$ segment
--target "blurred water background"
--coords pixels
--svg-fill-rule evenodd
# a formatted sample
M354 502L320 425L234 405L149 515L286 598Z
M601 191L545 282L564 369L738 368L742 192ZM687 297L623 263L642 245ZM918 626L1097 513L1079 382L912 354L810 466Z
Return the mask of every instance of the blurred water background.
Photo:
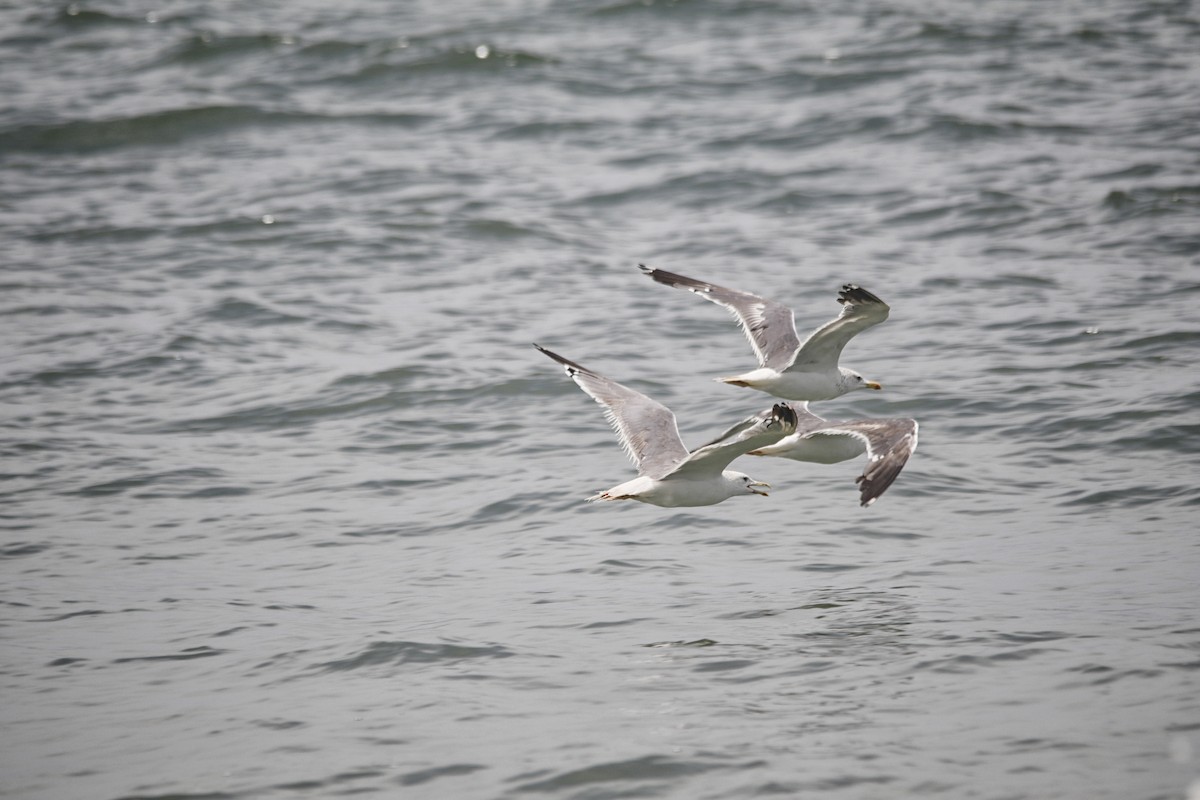
M380 796L414 798L1180 798L1200 795L1200 654L1197 437L1200 432L1200 10L1191 1L632 0L83 2L5 4L0 11L0 345L0 602L0 796L35 800ZM756 458L734 466L775 485L771 496L682 511L581 500L634 474L595 405L529 343L536 341L658 398L677 411L685 440L696 445L770 400L710 379L753 366L750 348L722 310L639 276L638 261L789 301L805 330L834 315L839 284L857 281L892 304L892 319L853 342L843 360L886 387L814 406L823 416L906 415L921 420L921 449L875 506L857 507L857 463L823 466Z

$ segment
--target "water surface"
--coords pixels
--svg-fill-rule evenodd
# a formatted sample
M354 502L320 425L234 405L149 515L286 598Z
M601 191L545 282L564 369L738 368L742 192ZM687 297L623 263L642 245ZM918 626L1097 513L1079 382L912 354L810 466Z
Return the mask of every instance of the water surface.
M0 227L6 245L0 295L0 397L2 796L39 799L381 797L478 798L756 797L1183 798L1200 791L1196 346L1200 339L1200 17L1193 3L726 2L260 3L250 8L168 3L86 2L0 10ZM851 344L844 361L887 388L817 406L824 416L907 415L921 420L921 447L895 485L870 509L857 507L857 464L811 465L764 459L737 465L776 489L700 510L585 504L581 498L633 476L596 406L529 343L535 341L656 397L677 411L685 441L697 445L769 400L710 380L752 366L746 342L721 310L639 276L640 261L789 301L806 330L835 314L837 287L854 280L890 302L892 319Z

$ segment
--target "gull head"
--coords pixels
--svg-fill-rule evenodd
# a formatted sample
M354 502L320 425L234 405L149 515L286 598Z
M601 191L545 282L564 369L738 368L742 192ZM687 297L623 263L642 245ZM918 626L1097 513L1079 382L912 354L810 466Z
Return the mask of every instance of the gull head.
M770 484L753 480L751 477L743 473L731 471L726 471L724 474L725 479L731 486L735 493L745 493L758 495L766 497L768 493L759 489L770 488Z
M840 386L846 393L862 389L882 390L882 384L873 381L869 381L856 371L845 368L839 368L841 375L839 381Z

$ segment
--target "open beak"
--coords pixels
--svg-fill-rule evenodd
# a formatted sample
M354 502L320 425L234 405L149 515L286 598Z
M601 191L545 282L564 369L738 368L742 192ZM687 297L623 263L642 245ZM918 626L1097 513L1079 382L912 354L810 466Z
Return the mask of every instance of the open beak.
M882 390L882 385L877 382L869 381L865 383L866 388L867 387L874 390Z
M765 491L757 491L752 487L762 487L771 488L770 483L760 482L753 482L748 485L752 493L766 497L770 495Z

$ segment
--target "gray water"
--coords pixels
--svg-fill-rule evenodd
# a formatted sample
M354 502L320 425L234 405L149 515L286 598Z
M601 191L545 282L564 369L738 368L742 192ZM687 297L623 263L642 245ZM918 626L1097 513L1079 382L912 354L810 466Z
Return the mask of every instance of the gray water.
M1200 794L1200 548L1196 530L1200 268L1200 11L1193 2L690 1L153 3L86 0L70 4L10 4L0 11L1 518L0 795L16 798L626 798L1193 798ZM892 319L851 343L843 361L886 387L815 406L824 416L905 415L921 420L921 448L874 507L857 506L856 463L737 462L774 491L693 510L581 501L634 474L594 403L529 344L535 341L668 403L693 446L771 401L710 379L754 366L749 346L722 310L638 275L637 261L765 294L792 304L804 330L832 317L839 285L854 280L891 303Z

